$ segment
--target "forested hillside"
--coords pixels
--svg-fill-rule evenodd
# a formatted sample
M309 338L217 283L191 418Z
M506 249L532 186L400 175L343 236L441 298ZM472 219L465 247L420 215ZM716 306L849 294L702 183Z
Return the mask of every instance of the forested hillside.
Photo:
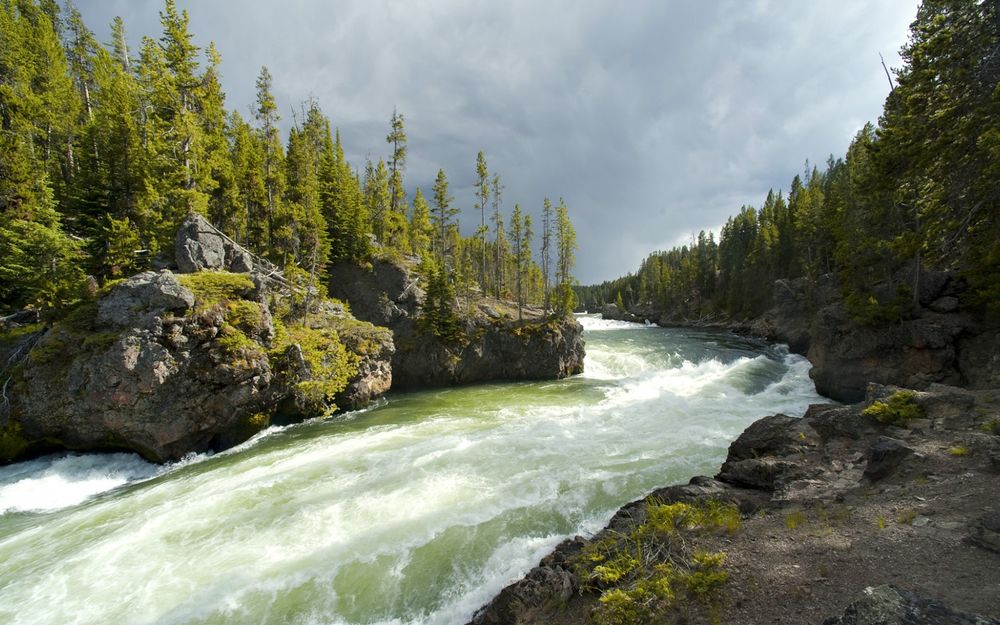
M793 179L787 193L770 191L761 207L743 206L725 225L718 237L702 231L690 245L650 254L636 274L577 290L582 302L591 308L618 300L624 307L652 309L690 318L722 314L734 317L756 316L770 305L775 279L835 275L848 308L859 322L898 320L917 293L921 274L928 269L959 271L970 283L978 304L1000 312L1000 18L998 3L968 0L924 0L912 25L909 40L902 51L905 66L897 71L879 123L860 129L843 158L830 158L824 167L808 167Z
M576 243L565 203L544 202L542 223L534 226L516 204L508 221L503 214L501 177L489 171L482 151L476 160L478 229L472 237L462 237L447 176L440 170L428 199L419 187L409 199L404 182L408 151L403 115L393 110L386 139L388 157L358 165L347 162L339 133L314 99L302 103L283 142L272 74L263 67L256 82L256 99L250 119L227 109L219 72L220 54L211 43L204 51L194 44L187 14L168 0L160 14L163 32L157 39L144 37L138 51L129 50L123 22L116 18L109 45L100 44L71 3L62 11L55 0L0 0L0 315L25 308L56 314L105 282L169 262L177 226L190 211L203 214L238 243L281 266L291 280L321 288L327 266L339 262L365 263L374 256L419 256L432 302L448 304L456 292L481 291L564 312L574 307L571 272ZM542 244L538 263L531 254L536 232Z

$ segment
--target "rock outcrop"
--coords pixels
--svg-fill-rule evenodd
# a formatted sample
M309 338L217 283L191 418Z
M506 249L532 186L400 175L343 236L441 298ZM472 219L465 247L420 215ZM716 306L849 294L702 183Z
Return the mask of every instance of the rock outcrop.
M815 405L801 418L777 415L756 421L730 446L726 460L716 477L694 477L688 484L656 490L648 498L625 505L595 537L566 540L516 583L511 584L473 617L472 624L528 624L584 622L591 618L602 591L580 580L581 554L600 553L587 548L634 534L647 517L647 506L675 502L720 501L736 504L743 515L739 531L686 535L686 548L726 553L727 586L712 609L713 619L736 623L824 622L834 625L859 625L868 623L994 625L1000 610L1000 595L994 592L1000 559L1000 520L995 505L997 467L991 459L1000 449L995 420L1000 419L1000 391L973 391L933 384L927 391L902 393L895 387L870 385L865 402L849 406ZM892 404L892 397L904 397L913 410L889 415L867 407ZM847 605L864 591L863 600Z
M261 261L255 259L251 253L241 247L208 222L204 217L196 213L191 213L182 223L175 239L174 259L180 272L191 273L203 270L216 270L237 273L252 272Z
M444 339L422 329L420 319L424 292L417 277L402 263L376 259L370 269L350 264L337 265L330 270L329 293L350 303L352 313L359 318L393 330L396 348L392 363L393 386L399 388L442 386L496 380L555 379L582 372L584 349L581 326L573 319L545 319L536 313L521 323L516 320L516 311L500 310L502 303L481 301L459 313L461 326L458 339Z
M775 306L753 325L752 329L774 340L788 343L792 350L805 355L813 365L811 375L820 393L840 401L858 401L863 397L866 385L871 382L923 389L934 383L958 385L981 389L1000 387L1000 329L985 319L957 306L966 293L964 281L948 272L927 272L923 279L918 308L909 310L899 322L862 325L851 318L830 277L817 285L802 279L776 282Z
M196 297L168 271L143 273L124 281L95 303L83 305L68 318L47 331L28 354L21 369L17 397L10 414L24 442L24 451L54 449L88 450L129 449L157 462L176 459L187 453L225 446L223 439L239 439L253 416L265 409L273 373L263 346L255 343L231 350L219 339L226 319L220 311L206 310L191 315Z
M289 422L326 413L333 407L358 408L387 391L392 381L391 360L394 348L390 331L356 319L333 303L321 302L299 320L279 325L270 312L273 305L283 306L288 295L271 291L250 275L208 271L180 276L166 270L138 274L113 286L95 300L81 304L63 320L0 345L5 365L0 381L5 385L4 401L0 405L0 463L57 450L100 451L118 449L131 450L156 463L178 459L189 453L223 449L242 442L274 421Z

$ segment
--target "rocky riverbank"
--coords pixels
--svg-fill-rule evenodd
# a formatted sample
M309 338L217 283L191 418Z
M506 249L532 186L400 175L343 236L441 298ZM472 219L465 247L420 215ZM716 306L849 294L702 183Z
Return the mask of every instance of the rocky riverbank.
M727 459L715 477L696 477L687 485L665 488L622 508L599 535L566 541L521 580L509 586L475 616L474 624L642 623L673 616L678 622L777 623L905 623L1000 624L1000 509L996 497L1000 458L1000 393L934 385L922 393L871 384L864 402L849 406L816 405L800 419L777 414L752 424L730 447ZM731 507L739 521L709 522L693 514L700 506ZM688 511L686 519L664 527L663 514Z
M600 309L605 318L642 322L647 319L664 326L719 327L787 344L793 352L806 356L813 365L810 374L820 394L842 402L854 402L863 399L868 382L923 389L935 383L956 385L974 389L1000 388L1000 322L974 302L966 281L954 272L927 272L923 273L917 304L904 311L899 320L894 322L858 323L847 311L833 276L826 276L817 283L805 279L779 280L775 283L773 306L760 317L752 319L731 319L721 316L692 320L652 309L619 310L613 303Z
M230 448L274 423L286 423L363 406L392 388L423 387L496 380L561 378L582 371L584 354L581 326L572 319L549 319L536 312L517 322L506 303L468 302L457 338L445 341L420 329L422 291L405 265L375 260L371 269L345 265L334 269L330 289L346 301L330 300L302 285L291 284L276 267L239 246L198 215L191 215L179 228L171 268L146 272L106 286L53 324L12 323L0 337L0 464L55 451L134 451L154 462L174 461L189 453Z

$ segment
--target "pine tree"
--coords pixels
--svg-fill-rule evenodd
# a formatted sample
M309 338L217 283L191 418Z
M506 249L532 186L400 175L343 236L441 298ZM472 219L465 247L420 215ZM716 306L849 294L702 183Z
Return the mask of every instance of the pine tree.
M405 194L403 186L403 173L405 169L407 150L407 140L404 128L404 120L403 115L394 109L390 123L391 129L386 138L387 143L392 144L392 154L389 167L389 182L390 210L401 214L405 212Z
M543 202L542 223L542 228L541 267L544 297L544 302L543 307L547 313L551 308L550 303L551 248L552 228L552 206L551 202L548 198L544 198Z
M519 321L523 319L523 310L526 300L526 284L532 264L531 255L531 243L532 235L530 215L523 215L519 204L515 203L510 219L509 236L515 261L515 296L518 306L518 315Z
M450 266L447 260L450 253L448 244L449 240L449 230L455 225L453 220L459 211L451 205L453 198L449 192L449 185L443 169L439 169L433 188L434 203L432 208L431 219L435 229L435 237L433 241L433 250L438 257L447 262L442 263L447 270Z
M420 188L418 188L414 197L409 230L410 236L410 249L413 254L418 256L422 259L430 253L432 239L435 233L434 225L431 221L430 210L427 202Z
M280 118L277 112L277 105L272 93L273 79L266 66L261 68L256 84L257 92L256 107L254 111L263 148L264 187L266 196L266 240L263 248L270 250L275 243L277 222L281 215L280 199L284 192L283 163L284 156L277 125Z
M501 300L505 283L505 274L509 250L505 235L504 223L501 211L502 187L499 174L494 174L491 184L494 234L494 276L495 297Z
M576 305L573 288L574 282L571 271L575 263L575 253L577 246L575 230L568 216L568 208L561 197L556 210L556 236L557 258L556 276L557 288L554 308L559 314L564 315L572 312Z
M486 235L488 231L486 224L485 212L490 192L490 179L484 153L480 150L477 155L476 168L477 180L475 186L477 200L476 207L480 211L481 223L475 234L479 241L480 254L479 263L479 284L485 294L487 290L486 275Z

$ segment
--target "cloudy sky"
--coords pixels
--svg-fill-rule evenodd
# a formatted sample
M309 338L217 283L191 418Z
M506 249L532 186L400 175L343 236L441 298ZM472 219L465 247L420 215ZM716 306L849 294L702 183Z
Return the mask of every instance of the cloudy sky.
M544 197L565 198L578 233L577 276L582 283L599 282L635 270L647 253L686 241L700 229L717 229L744 204L760 205L769 188L786 188L807 160L822 164L830 154L842 155L854 133L867 121L875 121L890 87L879 61L880 51L892 68L900 65L898 54L918 5L917 0L725 0L541 1L477 2L452 0L346 1L314 0L177 0L190 14L195 43L204 46L214 40L223 57L223 80L229 106L247 114L254 97L254 82L262 64L270 68L286 125L302 101L313 96L341 130L348 156L356 166L389 154L384 139L394 106L405 116L409 143L407 186L429 188L439 167L446 170L469 232L479 217L472 211L476 153L483 149L491 171L502 176L506 210L516 202L537 215ZM87 23L105 42L112 17L123 16L130 40L159 35L159 0L76 0Z

